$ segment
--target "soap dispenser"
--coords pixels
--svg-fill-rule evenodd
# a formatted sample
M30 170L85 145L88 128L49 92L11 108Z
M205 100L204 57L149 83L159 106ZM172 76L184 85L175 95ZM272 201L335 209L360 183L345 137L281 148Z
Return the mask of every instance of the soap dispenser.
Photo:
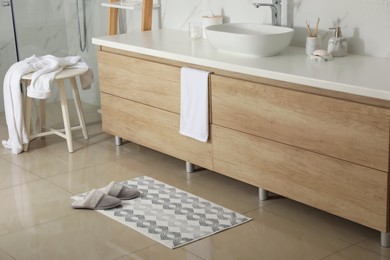
M334 34L333 37L331 37L328 43L328 52L334 57L342 57L347 55L348 49L348 45L346 39L342 37L341 27L336 27L334 28L328 28L334 30Z

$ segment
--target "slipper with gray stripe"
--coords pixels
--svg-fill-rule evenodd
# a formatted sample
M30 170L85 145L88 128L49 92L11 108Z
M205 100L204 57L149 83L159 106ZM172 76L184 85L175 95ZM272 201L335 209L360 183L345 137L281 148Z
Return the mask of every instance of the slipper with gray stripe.
M106 194L117 198L123 200L128 200L133 199L140 196L140 192L136 189L131 188L124 185L118 182L111 181L107 186L100 189L98 190L100 190Z
M95 189L91 191L90 191L84 199L74 201L71 205L74 209L82 209L103 210L113 208L121 205L121 200L115 197L106 194L100 190Z

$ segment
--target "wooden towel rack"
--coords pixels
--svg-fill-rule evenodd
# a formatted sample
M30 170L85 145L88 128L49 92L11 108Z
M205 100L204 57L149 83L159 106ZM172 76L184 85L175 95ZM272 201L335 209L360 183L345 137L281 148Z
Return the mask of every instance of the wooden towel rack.
M142 31L146 31L151 30L152 24L152 16L153 4L153 0L143 0L142 3L142 14L141 29ZM112 7L109 8L108 21L108 34L110 35L114 35L118 33L118 8ZM109 3L112 3L119 2L119 0L109 0Z

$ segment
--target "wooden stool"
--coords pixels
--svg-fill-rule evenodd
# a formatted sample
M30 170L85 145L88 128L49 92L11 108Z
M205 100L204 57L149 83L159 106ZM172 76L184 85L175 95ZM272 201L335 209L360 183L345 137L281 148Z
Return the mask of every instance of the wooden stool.
M56 75L54 81L56 82L59 89L64 129L47 129L45 125L46 121L45 103L45 99L40 99L40 106L41 132L36 134L31 134L31 112L32 98L28 97L26 90L24 88L25 108L25 126L29 142L35 138L55 134L66 139L69 152L73 153L72 130L82 129L83 135L85 139L88 139L88 135L83 112L77 84L76 77L85 73L88 69L64 69L63 71ZM65 79L69 80L71 84L74 99L80 125L71 127L70 124L65 85ZM26 89L27 84L25 84L31 80L33 72L22 76L22 83ZM24 145L23 150L27 152L29 143Z

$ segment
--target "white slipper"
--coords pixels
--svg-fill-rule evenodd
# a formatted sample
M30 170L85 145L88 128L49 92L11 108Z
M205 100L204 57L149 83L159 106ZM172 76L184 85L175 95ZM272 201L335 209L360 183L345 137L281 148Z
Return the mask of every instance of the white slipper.
M73 208L78 209L86 209L101 210L113 208L118 206L121 205L121 200L112 196L108 195L101 191L96 189L95 189L91 191L90 191L84 199L74 201L71 205Z
M105 187L98 190L100 190L106 194L117 198L123 200L128 200L133 199L139 196L140 196L140 192L138 190L125 186L121 183L112 181Z

